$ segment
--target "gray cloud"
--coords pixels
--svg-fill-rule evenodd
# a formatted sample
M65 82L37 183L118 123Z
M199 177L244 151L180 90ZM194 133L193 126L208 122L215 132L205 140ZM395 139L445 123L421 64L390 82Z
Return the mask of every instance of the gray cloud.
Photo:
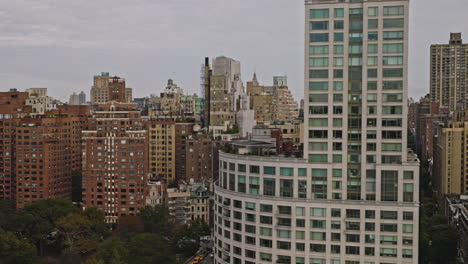
M188 92L199 92L199 67L205 56L225 55L241 60L244 81L249 80L255 70L263 83L270 83L273 75L288 74L290 86L297 98L301 98L303 94L304 11L302 0L206 0L202 1L188 0L78 0L70 1L48 0L0 0L0 56L2 60L0 67L1 90L16 87L22 89L30 87L47 86L53 96L66 99L71 92L80 90L89 91L93 75L105 70L126 78L129 86L134 87L136 97L161 91L167 79L172 78ZM412 0L411 38L410 95L419 96L428 90L429 44L447 42L449 31L468 32L467 25L463 23L468 5L467 0Z

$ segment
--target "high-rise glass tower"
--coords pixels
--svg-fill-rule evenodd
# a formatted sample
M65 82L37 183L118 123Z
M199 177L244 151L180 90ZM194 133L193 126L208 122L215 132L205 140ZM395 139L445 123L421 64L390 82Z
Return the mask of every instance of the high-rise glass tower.
M354 239L349 236L348 222L340 241L346 243L345 249L341 252L342 258L350 260L335 263L417 263L418 215L418 173L419 163L416 157L407 147L408 46L409 0L307 0L306 4L305 99L305 156L314 168L327 170L327 178L318 178L312 182L312 198L356 205L353 209L361 212L360 218L361 226ZM366 214L371 208L375 213L375 220Z
M215 263L253 264L261 263L348 264L403 264L418 263L419 179L419 160L407 147L407 126L408 0L307 0L305 4L306 43L305 48L304 159L273 156L268 144L254 140L237 142L220 152L219 178L215 186L214 217Z

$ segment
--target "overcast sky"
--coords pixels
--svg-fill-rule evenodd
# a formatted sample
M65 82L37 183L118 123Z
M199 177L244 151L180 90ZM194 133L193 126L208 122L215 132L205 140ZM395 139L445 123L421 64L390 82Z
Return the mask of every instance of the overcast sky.
M56 98L68 100L69 93L83 91L89 94L93 75L104 71L126 78L128 87L134 87L134 97L142 97L152 93L159 93L164 87L169 77L189 93L199 92L200 67L205 56L212 57L224 55L241 61L243 81L251 80L254 70L262 84L271 84L273 75L288 75L290 88L298 99L303 97L304 10L303 0L80 0L66 1L60 0L0 0L0 90L4 91L14 87L22 90L31 87L48 87L50 95ZM411 0L410 96L418 97L428 91L429 47L431 43L448 43L449 32L463 32L468 43L468 25L467 20L468 0Z

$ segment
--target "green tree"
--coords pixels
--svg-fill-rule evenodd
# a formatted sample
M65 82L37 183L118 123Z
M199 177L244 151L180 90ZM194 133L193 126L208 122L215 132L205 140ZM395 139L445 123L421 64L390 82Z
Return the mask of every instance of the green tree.
M163 205L158 205L154 207L148 206L140 210L140 216L143 222L145 232L156 234L158 234L166 238L171 238L173 235L174 222L170 219L168 206Z
M129 243L128 247L130 254L128 260L128 264L152 264L156 263L161 264L174 264L173 254L171 253L168 241L157 234L143 233L145 234L140 234L132 238Z
M36 246L41 256L43 255L45 240L52 235L52 232L55 231L55 222L57 219L77 210L70 201L58 199L48 199L46 200L41 200L28 205L22 210L14 213L10 213L3 223L1 227L6 230L13 232L18 235L20 239L27 239ZM49 243L49 247L52 247L53 243Z
M126 244L118 237L114 237L106 240L101 244L95 255L96 259L104 260L104 263L115 264L124 264L128 262L129 251Z
M446 264L455 263L457 255L457 242L459 239L459 235L456 230L445 224L441 225L436 225L431 228L431 238L432 244L430 248L430 254L432 259L435 263L442 264Z
M36 248L31 244L24 240L19 239L14 233L5 231L0 229L0 264L26 264L33 263L37 254L36 253Z
M97 237L102 240L103 240L109 236L111 232L110 233L110 228L108 224L106 224L105 220L105 216L103 212L103 211L98 208L94 207L89 207L82 211L81 214L89 220L91 224L91 232Z
M56 221L56 227L61 237L63 237L63 243L65 247L64 254L71 255L79 255L88 252L97 248L99 241L99 234L93 232L93 225L91 221L86 217L81 214L76 213L72 213L68 215L61 218Z

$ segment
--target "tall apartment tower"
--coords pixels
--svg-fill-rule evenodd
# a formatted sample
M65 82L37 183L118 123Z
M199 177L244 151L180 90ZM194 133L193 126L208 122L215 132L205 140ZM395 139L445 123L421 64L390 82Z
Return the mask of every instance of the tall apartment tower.
M82 150L83 154L82 167L82 198L84 207L97 207L104 211L106 222L115 224L119 217L129 215L136 215L141 207L145 206L145 198L148 170L148 133L140 116L140 111L136 110L134 104L128 104L112 102L100 105L88 122L88 130L82 131Z
M328 174L321 176L313 174L312 199L331 199L335 206L346 210L346 215L341 215L343 222L341 238L337 238L334 229L325 241L328 245L319 252L333 263L418 263L418 210L419 206L418 181L419 160L407 147L408 47L409 0L360 1L344 0L306 0L305 85L305 135L304 156L315 170L325 170ZM357 226L353 228L347 220L351 218L358 218ZM325 216L333 217L333 209ZM351 210L355 212L354 216L350 215Z
M243 263L366 264L396 263L401 264L418 263L419 180L419 159L407 149L407 114L408 0L306 0L305 91L304 159L268 155L272 146L254 141L239 141L219 152L219 180L215 185L214 215L215 263Z
M440 106L449 107L450 111L459 110L465 110L468 106L468 44L463 44L461 33L451 33L449 44L439 44L431 45L431 70L430 93L431 101L439 103Z

